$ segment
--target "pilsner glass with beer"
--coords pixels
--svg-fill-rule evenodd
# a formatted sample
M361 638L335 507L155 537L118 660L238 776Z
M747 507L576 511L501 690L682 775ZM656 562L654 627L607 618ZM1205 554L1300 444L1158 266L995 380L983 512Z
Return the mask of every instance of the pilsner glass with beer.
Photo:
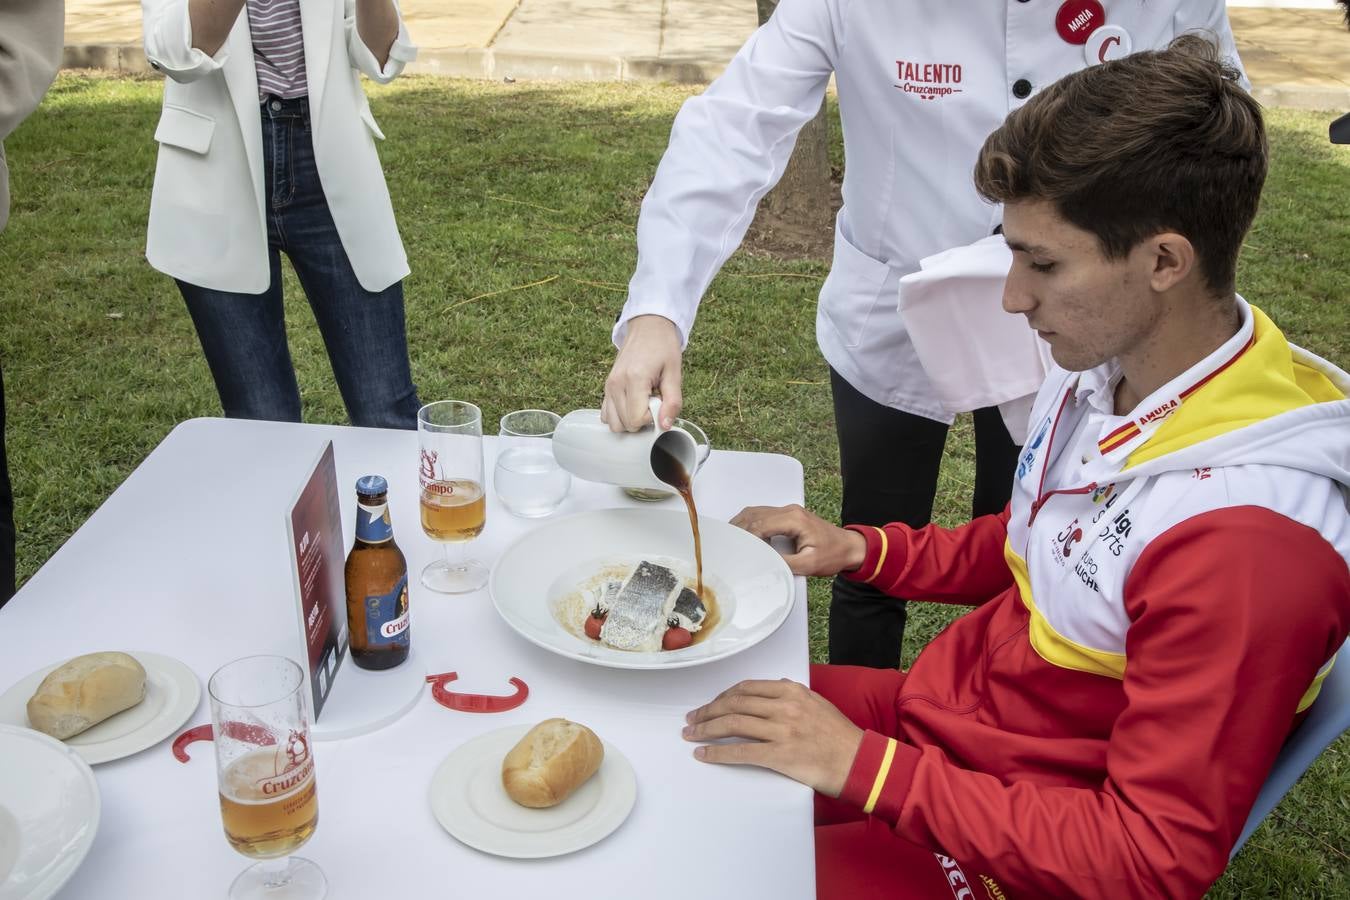
M442 544L445 556L425 567L420 578L424 586L441 593L466 593L482 587L488 579L488 569L481 561L465 558L465 545L484 530L486 513L481 412L475 405L461 401L448 400L429 404L418 410L420 454L419 478L420 492L420 516L423 529L429 538Z
M318 813L314 761L311 753L304 692L304 676L297 663L280 656L253 656L231 662L219 669L209 681L222 822L228 842L239 853L260 861L237 876L228 893L230 900L317 900L326 894L326 879L317 865L310 861L288 855L308 841L317 826Z

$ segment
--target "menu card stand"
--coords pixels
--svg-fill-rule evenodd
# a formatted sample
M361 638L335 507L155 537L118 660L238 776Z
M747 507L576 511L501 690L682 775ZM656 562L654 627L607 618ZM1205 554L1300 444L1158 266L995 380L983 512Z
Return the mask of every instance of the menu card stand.
M326 440L306 481L297 494L286 520L299 619L297 652L310 682L311 734L317 740L334 740L373 732L398 719L415 705L423 690L427 673L414 650L403 664L384 671L363 670L347 659L348 640L344 570L345 556L340 501L332 443Z

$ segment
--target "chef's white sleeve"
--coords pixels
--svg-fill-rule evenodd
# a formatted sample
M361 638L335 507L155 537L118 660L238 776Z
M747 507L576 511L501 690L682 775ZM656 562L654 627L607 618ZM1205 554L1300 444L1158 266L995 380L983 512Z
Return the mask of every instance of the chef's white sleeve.
M781 0L772 17L748 39L725 71L704 93L685 101L673 124L670 142L642 204L637 229L638 260L626 303L611 336L621 346L629 319L643 314L661 314L675 323L683 345L688 339L699 301L723 263L739 245L761 199L781 177L791 155L797 133L818 111L836 61L844 51L843 17L849 0Z

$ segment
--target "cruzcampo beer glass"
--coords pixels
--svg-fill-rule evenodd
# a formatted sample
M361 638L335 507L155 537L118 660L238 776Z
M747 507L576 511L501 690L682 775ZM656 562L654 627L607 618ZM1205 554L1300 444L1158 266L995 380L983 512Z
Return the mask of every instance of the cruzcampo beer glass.
M209 681L221 814L226 837L236 852L260 861L240 874L230 887L229 900L318 900L326 894L326 878L314 862L288 855L308 841L317 826L318 814L314 760L311 752L302 671L296 663L281 656L252 656L228 663L215 672Z
M421 522L425 535L442 544L444 557L426 566L421 575L422 584L434 591L453 594L470 592L481 588L488 579L488 568L478 560L466 558L465 546L484 530L486 510L481 412L477 406L463 401L447 400L425 405L418 412L420 455L419 473Z

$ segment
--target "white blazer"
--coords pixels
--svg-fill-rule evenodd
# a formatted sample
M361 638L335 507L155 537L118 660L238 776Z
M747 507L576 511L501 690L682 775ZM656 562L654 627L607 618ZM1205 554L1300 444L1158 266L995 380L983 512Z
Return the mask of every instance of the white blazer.
M256 71L247 15L242 11L224 44L213 57L193 48L187 0L142 0L145 50L151 66L167 75L162 114L155 136L160 145L151 201L146 256L153 268L200 287L242 293L263 293L269 286L261 118ZM341 242L363 288L379 292L410 273L374 141L384 137L371 113L359 79L358 71L383 84L391 81L416 54L400 14L399 32L383 69L356 32L354 0L300 0L313 143L318 172Z
M836 78L846 162L831 271L819 294L816 335L825 359L855 388L878 403L941 421L952 420L925 372L896 307L899 278L918 269L921 259L989 237L1002 211L982 201L973 188L972 170L983 140L1035 91L1076 70L1130 51L1161 48L1180 33L1200 29L1216 36L1226 56L1237 58L1223 0L1103 0L1106 22L1079 44L1059 36L1060 0L979 0L781 0L769 21L752 35L720 78L683 106L674 123L670 143L642 205L637 230L638 262L614 339L621 342L629 318L649 312L671 318L687 341L701 295L742 238L760 199L782 176L798 131L817 111L832 73ZM1147 102L1147 97L1121 97L1120 104Z

